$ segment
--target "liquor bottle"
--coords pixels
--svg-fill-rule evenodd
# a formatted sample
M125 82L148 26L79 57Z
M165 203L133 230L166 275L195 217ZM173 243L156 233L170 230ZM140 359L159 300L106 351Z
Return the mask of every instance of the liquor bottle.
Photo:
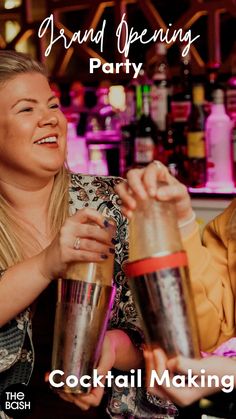
M230 118L226 113L224 103L224 93L222 89L216 89L213 95L213 102L211 112L206 121L206 132L207 154L207 187L217 191L231 191L234 185L232 173L232 152L231 148L232 122Z
M235 185L236 183L236 43L235 41L231 55L230 63L231 67L231 75L226 85L226 110L232 121L233 126L232 133L231 142L232 140L232 153L233 171L233 175Z
M168 111L168 69L166 55L166 47L164 43L158 42L155 44L156 49L155 64L153 69L151 90L150 94L151 98L151 115L159 130L163 134L166 130L166 119Z
M226 94L226 103L227 113L231 116L236 113L236 72L235 70L235 75L231 75L233 76L228 80Z
M161 346L169 357L181 354L188 357L199 357L198 334L191 288L187 266L187 258L183 248L177 223L174 204L169 202L161 202L150 198L145 200L138 200L137 205L129 225L129 234L130 240L129 259L124 267L126 274L129 279L129 284L142 325L147 346L153 349Z
M173 131L171 114L167 114L167 127L165 143L165 154L166 160L165 164L168 168L170 173L177 178L178 172L179 172L178 167L178 162L176 158L176 153L175 140L173 135Z
M236 41L235 43L231 57L231 76L228 81L227 83L226 90L226 108L227 112L231 118L235 117L236 111Z
M92 132L102 131L106 134L111 134L118 131L119 126L119 122L116 114L113 108L109 102L109 87L99 87L97 90L97 104L92 110L88 118L87 127L87 133Z
M67 122L67 160L68 166L71 172L76 173L88 173L88 152L86 142L84 137L78 137L76 128L78 121L78 114L74 113L66 114Z
M192 84L192 79L191 58L191 54L189 49L188 53L184 56L183 57L183 52L186 45L185 46L185 42L180 49L180 54L181 52L180 59L180 76L181 78L182 90L181 94L184 101L185 102L191 102Z
M172 176L176 177L180 182L186 184L188 181L188 160L186 156L183 151L182 146L179 140L178 132L176 133L174 129L171 115L170 112L167 116L167 127L165 143L165 157L166 161L162 163L164 163L167 167Z
M144 85L142 95L142 113L137 123L137 128L135 140L134 145L134 165L137 167L141 167L149 164L155 157L155 145L157 141L157 127L152 118L150 114L150 88L148 85Z
M137 119L137 115L136 117L137 112L138 92L138 86L132 82L126 87L126 122L121 128L121 134L122 138L121 145L121 175L125 176L126 172L132 167L134 160L134 143L136 135Z
M175 86L175 90L173 95L172 102L178 101L177 102L179 110L179 118L186 121L190 112L191 106L192 82L191 58L190 50L187 55L183 56L184 44L180 50L180 64L178 85Z
M173 86L173 94L171 100L171 112L173 123L174 130L178 138L178 142L181 146L183 154L187 157L187 141L188 121L189 115L191 111L191 93L192 89L191 64L190 59L191 61L190 51L186 56L182 57L182 52L184 48L184 44L181 49L180 62L180 73L179 82Z
M206 162L205 139L205 123L204 100L204 90L203 85L195 85L193 88L193 101L190 115L188 121L187 147L187 151L189 163L189 186L194 187L204 187L206 183Z
M213 93L216 89L220 87L218 79L219 71L220 64L217 62L210 62L207 64L206 71L205 94L205 110L207 117L210 113L213 100Z
M232 115L232 119L233 125L232 134L231 138L232 142L232 148L231 146L232 152L232 156L233 174L234 183L236 186L236 113Z
M125 112L127 125L128 124L136 117L136 84L133 80L126 86L125 91L125 99L126 107Z
M79 112L79 117L77 127L77 134L80 136L85 136L86 132L87 129L88 130L91 120L90 122L90 117L93 113L93 110L97 103L96 89L93 87L85 87L84 94L84 106L81 106ZM97 127L97 131L99 129L98 125Z

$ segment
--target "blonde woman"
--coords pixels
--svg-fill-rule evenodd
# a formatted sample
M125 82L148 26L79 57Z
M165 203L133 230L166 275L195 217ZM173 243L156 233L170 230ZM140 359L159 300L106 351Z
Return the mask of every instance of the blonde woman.
M66 154L66 120L60 109L58 99L50 89L43 66L30 57L20 53L9 51L0 51L0 248L0 266L1 270L0 291L0 393L8 386L15 383L29 383L33 368L34 355L31 331L31 324L35 302L40 293L65 272L71 262L89 261L102 262L110 252L115 253L114 279L117 289L110 325L105 337L99 369L106 372L112 368L128 371L132 368L139 368L142 364L142 355L139 349L142 337L129 289L121 266L123 261L127 256L127 221L120 212L119 199L113 189L120 179L77 175L70 175L65 166ZM152 399L150 403L143 389L128 388L123 391L113 389L108 408L109 415L114 418L122 414L134 417L146 417L158 418L161 409L162 417L169 418L175 417L176 410L172 404ZM88 396L69 396L65 398L84 410L100 404L103 394L102 388L94 388ZM117 225L117 237L111 239L106 230L105 216L115 217ZM59 417L60 406L58 397L55 407L55 417ZM40 408L43 409L44 397L40 396ZM0 410L1 419L7 416ZM40 417L48 417L44 411ZM80 246L75 245L80 238Z

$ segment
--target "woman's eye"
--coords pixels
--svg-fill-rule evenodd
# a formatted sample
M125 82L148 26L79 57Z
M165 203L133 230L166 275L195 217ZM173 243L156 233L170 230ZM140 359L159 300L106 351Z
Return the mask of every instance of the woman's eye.
M50 105L50 107L51 109L55 109L59 108L59 104L54 104Z
M33 108L31 107L26 107L28 108L24 108L19 111L20 112L29 112L33 111Z

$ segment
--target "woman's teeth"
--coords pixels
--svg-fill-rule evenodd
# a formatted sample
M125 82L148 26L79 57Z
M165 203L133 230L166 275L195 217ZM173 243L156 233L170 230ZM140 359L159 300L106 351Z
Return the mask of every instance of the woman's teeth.
M57 138L55 137L48 137L41 140L37 141L36 140L36 144L52 143L57 143Z

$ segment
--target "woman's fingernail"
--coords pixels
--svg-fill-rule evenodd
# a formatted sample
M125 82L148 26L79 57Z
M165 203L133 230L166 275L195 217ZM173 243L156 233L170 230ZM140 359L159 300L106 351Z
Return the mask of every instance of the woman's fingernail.
M101 259L106 260L108 257L109 256L105 254L101 254Z
M119 241L114 238L112 238L111 241L112 244L116 245L118 242Z
M109 226L109 222L105 219L103 223L105 228L107 228Z
M111 254L115 254L115 249L113 248L109 248L109 251Z

